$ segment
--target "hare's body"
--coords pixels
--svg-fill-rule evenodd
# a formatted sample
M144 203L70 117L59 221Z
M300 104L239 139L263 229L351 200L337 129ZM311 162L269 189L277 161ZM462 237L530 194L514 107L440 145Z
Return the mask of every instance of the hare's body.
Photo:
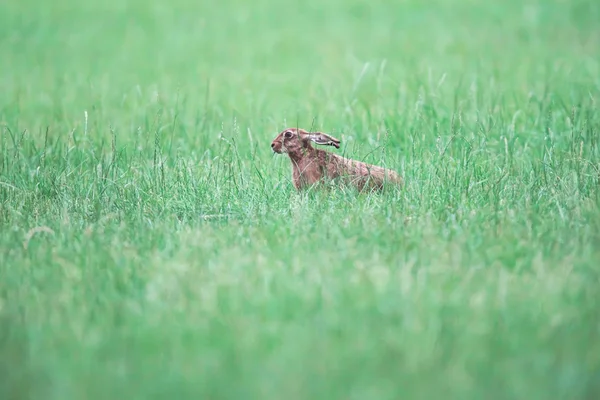
M401 185L403 180L395 171L377 166L346 158L337 155L311 146L311 142L324 145L329 145L339 148L339 140L322 133L310 133L300 129L291 128L283 131L272 141L271 148L277 153L287 153L292 163L292 173L294 186L299 190L326 180L340 181L355 187L360 191L367 189L381 190L386 184Z

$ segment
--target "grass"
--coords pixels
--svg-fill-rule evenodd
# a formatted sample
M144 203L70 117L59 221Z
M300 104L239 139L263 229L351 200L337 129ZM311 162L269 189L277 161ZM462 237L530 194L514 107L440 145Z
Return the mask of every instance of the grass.
M117 1L0 2L0 397L8 399L200 398L321 399L593 399L600 395L600 50L600 6L595 1L404 1L255 2ZM271 154L270 140L287 125L323 130L343 140L339 153L395 169L406 179L405 189L383 194L358 194L345 189L297 194L292 186L289 159Z

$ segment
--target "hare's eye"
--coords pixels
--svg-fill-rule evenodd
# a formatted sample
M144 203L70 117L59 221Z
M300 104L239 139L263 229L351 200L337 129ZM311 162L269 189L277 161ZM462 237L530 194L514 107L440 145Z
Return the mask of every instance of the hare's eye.
M287 131L284 133L284 137L287 138L291 138L293 134L293 132L291 131Z

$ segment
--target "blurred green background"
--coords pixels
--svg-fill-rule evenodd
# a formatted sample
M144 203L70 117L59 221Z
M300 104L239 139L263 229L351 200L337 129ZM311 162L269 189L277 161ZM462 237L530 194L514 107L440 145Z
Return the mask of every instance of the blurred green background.
M591 399L600 397L600 235L599 188L600 3L593 1L313 1L71 1L2 1L0 8L0 397L8 399L198 398L323 399ZM391 193L359 195L343 189L299 194L292 188L289 159L272 154L269 144L278 132L291 125L325 131L343 140L338 153L393 168L405 177L405 189Z

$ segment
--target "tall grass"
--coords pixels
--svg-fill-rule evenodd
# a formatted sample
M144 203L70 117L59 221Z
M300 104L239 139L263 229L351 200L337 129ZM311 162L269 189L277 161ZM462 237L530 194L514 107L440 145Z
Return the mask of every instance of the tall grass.
M193 3L184 1L27 1L0 4L0 389L1 398L142 398L381 399L445 397L455 399L591 399L600 395L600 111L600 6L591 1L416 2L346 1ZM340 154L396 169L406 181L404 189L382 194L359 194L347 189L297 193L292 186L289 159L270 153L270 140L288 125L322 130L342 139Z

